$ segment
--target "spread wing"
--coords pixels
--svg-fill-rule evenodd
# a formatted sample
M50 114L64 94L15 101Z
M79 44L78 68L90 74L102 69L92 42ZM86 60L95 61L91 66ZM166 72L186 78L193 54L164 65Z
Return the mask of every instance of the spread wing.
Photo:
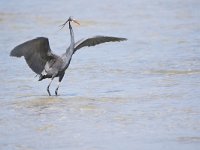
M74 53L79 49L83 47L88 46L88 47L90 46L94 46L102 43L109 42L118 42L128 40L125 38L116 37L104 36L93 36L95 37L87 38L88 39L83 39L75 43L74 52Z
M50 50L49 42L48 38L43 37L39 37L39 38L34 39L23 43L17 46L10 52L10 56L20 57L24 56L25 59L28 65L35 73L40 74L43 70L46 63L48 61L57 57L56 55L51 53L51 48Z

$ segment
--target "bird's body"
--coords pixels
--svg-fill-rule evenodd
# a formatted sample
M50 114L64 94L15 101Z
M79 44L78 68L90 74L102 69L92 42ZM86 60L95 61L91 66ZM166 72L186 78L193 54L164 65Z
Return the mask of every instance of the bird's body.
M49 84L47 88L48 94L51 95L49 88L54 78L57 77L59 78L59 82L58 86L55 91L56 96L60 83L64 77L65 71L68 67L71 61L72 57L73 54L79 49L85 46L94 46L101 43L108 42L120 41L127 40L124 38L113 37L103 36L97 36L90 38L81 40L75 43L74 40L74 34L70 22L73 21L77 23L74 19L70 18L69 18L63 26L69 21L69 26L71 39L71 43L69 47L66 51L65 53L60 56L57 55L53 53L52 52L49 45L49 41L48 38L44 37L40 37L32 40L30 40L17 46L11 51L10 55L12 56L19 57L24 56L25 59L30 68L37 74L41 76L39 76L39 81L40 81L46 78L51 78L51 82Z

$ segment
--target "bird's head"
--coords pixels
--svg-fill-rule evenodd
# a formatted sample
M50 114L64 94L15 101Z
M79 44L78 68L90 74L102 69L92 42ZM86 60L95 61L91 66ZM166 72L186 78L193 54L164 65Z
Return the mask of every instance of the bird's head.
M68 22L70 22L68 23L73 22L77 24L80 25L80 24L77 20L73 19L74 18L70 16L66 22L61 25L61 30Z
M71 15L68 20L65 22L69 22L67 21L72 22L73 22L79 25L80 25L80 23L74 19L73 18Z

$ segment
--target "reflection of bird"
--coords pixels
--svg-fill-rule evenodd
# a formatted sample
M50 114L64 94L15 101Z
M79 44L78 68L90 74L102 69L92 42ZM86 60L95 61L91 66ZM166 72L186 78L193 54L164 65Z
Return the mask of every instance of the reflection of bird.
M63 28L68 21L69 23L69 27L71 39L71 43L69 47L66 51L65 53L60 56L56 55L57 54L52 53L50 48L48 38L42 37L41 37L28 41L17 46L11 51L10 56L12 56L19 57L24 56L25 59L30 68L37 74L40 75L39 80L40 81L46 78L51 78L51 80L48 86L47 87L47 91L49 95L50 97L51 95L49 88L52 82L55 77L59 77L59 83L55 91L56 96L57 94L60 83L64 76L65 72L69 65L73 54L79 49L86 46L93 46L106 42L123 41L127 39L123 38L116 37L102 36L96 36L86 39L81 40L75 43L74 40L74 35L73 30L71 26L71 22L75 22L75 23L79 24L78 22L70 17L69 18L63 25Z

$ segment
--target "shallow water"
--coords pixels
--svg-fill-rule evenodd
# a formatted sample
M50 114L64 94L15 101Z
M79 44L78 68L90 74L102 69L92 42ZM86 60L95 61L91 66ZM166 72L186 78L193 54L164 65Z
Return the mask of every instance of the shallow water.
M0 47L1 51L0 60L0 83L0 150L42 150L46 149L59 150L71 149L78 150L120 150L145 149L188 150L200 148L200 91L200 19L200 1L194 0L189 1L185 0L140 0L132 1L128 0L120 1L112 0L108 1L72 1L23 0L19 1L0 1ZM93 47L82 49L74 55L71 64L66 73L59 90L59 97L47 96L46 87L50 81L38 82L34 74L27 66L24 60L9 57L10 50L17 45L27 40L40 36L49 37L51 48L60 55L69 46L69 33L67 28L59 32L59 27L70 15L80 21L81 26L73 25L76 39L98 35L107 35L125 37L129 41L117 43L108 43ZM51 93L56 88L57 80L51 85Z

